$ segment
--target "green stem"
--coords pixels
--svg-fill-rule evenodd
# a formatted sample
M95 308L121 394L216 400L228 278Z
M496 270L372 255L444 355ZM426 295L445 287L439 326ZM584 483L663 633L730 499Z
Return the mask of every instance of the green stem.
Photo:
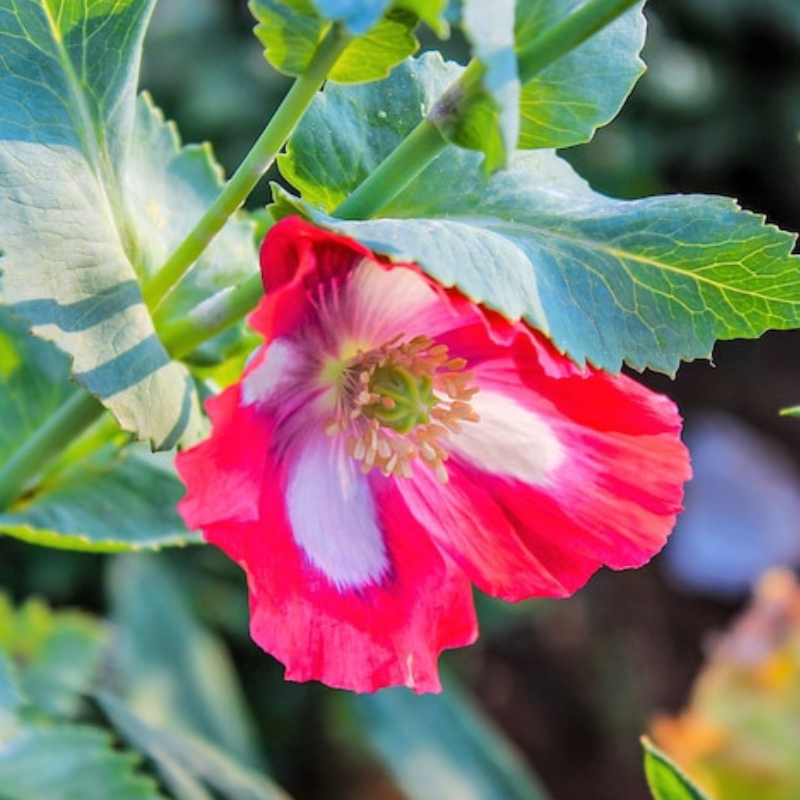
M478 61L472 61L459 78L441 97L429 114L362 184L334 211L334 215L343 219L364 219L374 216L384 208L426 168L449 144L442 132L454 118L464 116L470 104L476 101L481 88L482 67ZM518 52L518 73L523 84L529 82L540 72L592 36L640 0L591 0L589 2L527 43Z
M0 469L0 509L6 509L18 498L31 479L37 475L71 443L76 437L97 420L103 411L103 406L91 395L81 390L76 392L57 412L28 439Z
M427 120L423 120L357 189L334 211L334 215L343 219L364 219L374 216L381 210L408 185L445 149L448 144L436 127Z
M144 288L144 298L150 309L154 310L186 273L230 217L243 203L269 167L316 95L339 56L348 44L349 39L339 26L333 26L321 43L303 73L299 76L249 153L213 203L188 235Z
M519 74L522 84L527 83L544 69L581 44L633 6L641 0L591 0L554 25L545 29L541 35L535 37L518 51L517 57Z
M438 129L442 119L449 115L462 114L480 89L481 65L473 60L458 81L448 89L430 113L380 165L333 213L341 219L365 219L374 216L384 208L430 164L449 144ZM589 38L640 0L591 0L576 11L523 46L518 53L518 69L522 83L526 83L551 64ZM172 356L178 358L186 355L212 336L239 320L255 307L264 294L260 276L254 276L225 294L212 300L200 311L165 326L159 331L164 344Z
M264 295L264 290L260 274L256 274L226 293L218 295L185 317L165 325L159 332L162 343L173 358L180 358L187 355L208 339L236 322L253 310Z

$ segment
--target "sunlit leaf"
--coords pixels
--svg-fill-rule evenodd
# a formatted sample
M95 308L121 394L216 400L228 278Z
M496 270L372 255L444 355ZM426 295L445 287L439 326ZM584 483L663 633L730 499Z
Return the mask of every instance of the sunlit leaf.
M596 128L613 119L644 70L644 65L639 56L646 35L646 22L640 6L636 6L590 38L583 44L552 64L523 86L520 101L521 128L518 143L519 149L568 147L590 140ZM519 0L516 12L516 42L521 46L583 4L584 0Z
M297 76L303 72L331 24L324 17L320 17L308 2L288 3L277 0L252 0L249 7L258 21L255 33L265 48L265 56L272 66L288 75ZM351 41L337 60L329 75L330 80L345 83L371 81L386 77L394 66L416 51L419 45L412 31L417 21L416 16L407 12L397 11L380 20L366 32Z
M709 800L666 755L653 745L649 739L643 736L642 743L645 753L645 768L648 784L656 800Z
M104 402L125 428L163 448L195 440L202 435L202 422L195 387L185 367L171 360L158 339L139 286L203 212L221 183L205 149L193 149L179 156L173 129L160 132L161 151L155 146L157 124L141 106L137 113L135 93L142 38L153 0L99 0L90 4L0 1L0 205L0 240L3 301L41 337L53 340L72 357L74 377ZM249 227L234 223L215 255L209 255L199 269L213 273L212 281L222 281L222 273L212 266L222 249L229 251L227 270L254 271L255 259ZM190 281L175 295L173 310L198 299Z
M297 6L305 6L312 4L323 19L342 23L353 35L360 36L367 32L392 10L410 10L441 35L447 32L447 27L443 17L447 4L447 0L288 0L289 4Z
M440 157L382 211L389 219L343 222L285 198L273 214L303 213L323 225L352 236L395 259L417 261L431 276L512 319L524 318L579 363L586 362L616 372L624 361L638 370L648 366L672 374L681 360L709 356L715 340L758 336L766 330L798 327L800 320L800 264L791 254L794 237L765 224L762 217L742 211L729 199L697 195L680 195L621 201L599 195L551 150L519 151L503 174L485 178L477 154L458 149ZM416 125L425 114L425 102L456 70L433 55L400 66L384 84L355 87L328 87L292 141L281 170L309 202L330 210L362 181L389 152L394 141ZM391 129L374 123L387 96L394 98ZM317 163L336 164L334 170L314 170Z

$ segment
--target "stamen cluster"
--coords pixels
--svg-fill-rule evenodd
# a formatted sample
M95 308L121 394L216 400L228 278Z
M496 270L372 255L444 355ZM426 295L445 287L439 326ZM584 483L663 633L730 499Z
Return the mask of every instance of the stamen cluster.
M346 452L359 462L364 473L376 467L385 475L411 477L411 462L418 458L444 483L448 478L444 463L449 455L441 440L461 431L461 422L479 422L479 417L469 402L479 388L469 385L475 375L464 370L467 364L464 358L449 358L448 346L435 343L430 337L419 335L403 343L401 334L382 345L369 351L360 350L344 365L338 387L335 413L324 429L329 436L347 434Z

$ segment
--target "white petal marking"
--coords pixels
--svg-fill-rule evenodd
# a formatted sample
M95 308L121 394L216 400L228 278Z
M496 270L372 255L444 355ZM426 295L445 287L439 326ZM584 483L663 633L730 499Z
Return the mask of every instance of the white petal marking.
M437 302L436 294L424 278L413 270L406 267L385 268L365 259L352 274L348 287L348 300L350 304L350 317L357 329L352 332L356 338L377 345L400 332L410 339L419 332L420 317L431 304Z
M242 404L247 405L266 402L280 390L281 384L281 379L287 375L289 367L296 358L295 348L284 340L276 339L270 345L260 364L245 376L242 381Z
M462 431L448 440L449 449L473 463L480 469L495 474L504 475L533 485L546 485L551 474L563 460L565 453L562 445L552 428L537 414L525 408L512 399L499 393L481 390L469 401L480 418L479 422L462 424Z
M329 440L307 442L302 448L289 476L286 500L289 519L295 540L308 559L339 589L361 588L380 581L389 570L389 562L377 516L375 505L366 477L358 470L355 461L333 446Z

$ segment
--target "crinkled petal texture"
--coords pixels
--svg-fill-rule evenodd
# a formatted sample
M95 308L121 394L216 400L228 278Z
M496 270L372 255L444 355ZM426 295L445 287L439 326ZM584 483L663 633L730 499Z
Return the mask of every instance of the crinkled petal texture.
M365 692L400 683L421 692L439 690L436 661L442 649L466 645L477 635L470 585L508 600L571 594L603 565L617 569L640 566L662 547L680 508L683 485L689 476L689 457L679 438L680 420L672 402L625 377L577 367L522 322L512 323L427 278L414 264L389 264L356 242L289 217L270 229L262 249L262 268L267 295L249 321L266 339L240 381L207 404L214 428L209 439L178 457L178 468L189 490L179 509L188 523L240 564L249 579L253 639L285 664L287 676ZM404 474L386 466L370 469L354 458L346 436L329 424L342 410L338 364L354 362L363 352L423 336L446 348L450 358L466 360L474 395L469 399L474 415L441 438L446 479L418 457Z

